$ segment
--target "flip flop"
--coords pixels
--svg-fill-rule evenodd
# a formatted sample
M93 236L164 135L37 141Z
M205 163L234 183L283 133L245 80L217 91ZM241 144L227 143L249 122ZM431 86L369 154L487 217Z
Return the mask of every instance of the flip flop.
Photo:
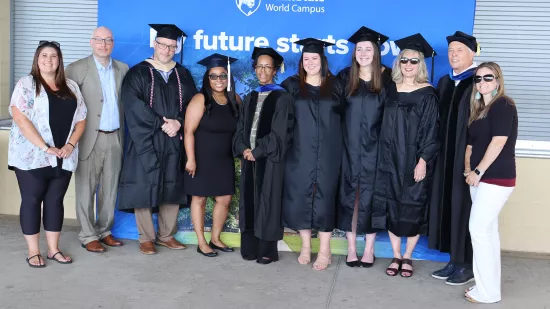
M43 268L47 265L43 264L35 265L30 262L30 260L36 257L38 257L39 263L44 260L43 259L41 255L42 254L36 254L36 255L26 258L26 260L29 266L33 268Z
M67 259L64 254L60 251L56 252L51 258L49 257L46 258L49 260L51 260L55 261L60 264L71 264L72 262L72 260L67 260ZM58 259L54 258L59 254L67 261L62 261Z
M465 301L466 300L469 302L479 304L480 302L476 300L471 297L466 293L465 297Z

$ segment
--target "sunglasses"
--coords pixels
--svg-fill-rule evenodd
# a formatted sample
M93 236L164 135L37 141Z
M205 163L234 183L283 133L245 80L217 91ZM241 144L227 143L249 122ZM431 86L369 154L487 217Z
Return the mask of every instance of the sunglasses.
M39 47L45 44L52 44L59 48L60 48L60 44L59 43L55 41L51 41L41 40L40 42L39 40L39 45L38 45Z
M214 74L210 74L209 77L209 79L214 81L215 80L219 79L222 80L226 80L228 79L228 75L224 73L219 75Z
M417 58L409 58L403 57L400 59L400 63L402 64L406 64L410 62L413 65L415 65L419 63L421 61Z
M474 78L475 83L480 83L482 80L486 82L492 82L495 78L496 77L492 74L488 74L483 76L477 75Z

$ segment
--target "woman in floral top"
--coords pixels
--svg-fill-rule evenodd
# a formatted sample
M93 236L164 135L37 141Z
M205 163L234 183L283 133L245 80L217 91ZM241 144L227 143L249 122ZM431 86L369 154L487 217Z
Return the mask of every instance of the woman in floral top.
M39 249L39 237L42 205L43 211L42 218L48 245L47 258L62 264L72 263L71 258L63 254L57 247L64 216L63 200L72 175L78 163L78 142L84 131L87 111L77 84L73 81L65 78L62 55L58 42L41 41L35 53L31 73L20 79L15 88L10 103L10 112L13 118L13 123L10 134L8 158L8 168L15 171L21 193L20 224L28 246L28 255L27 262L30 267L46 267Z

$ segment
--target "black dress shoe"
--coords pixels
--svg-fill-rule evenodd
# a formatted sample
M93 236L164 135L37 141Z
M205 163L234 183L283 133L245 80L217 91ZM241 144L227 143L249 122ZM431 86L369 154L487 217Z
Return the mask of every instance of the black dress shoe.
M211 242L209 242L209 245L212 249L217 250L224 252L234 252L234 249L230 247L220 247L216 245Z
M197 252L202 255L208 257L215 257L219 254L215 251L209 252L208 253L204 253L200 248L200 246L197 246Z
M263 258L257 259L256 263L257 262L259 264L266 265L270 264L270 263L278 261L278 259L270 259L262 257Z
M447 279L445 283L449 285L456 286L464 285L469 283L475 281L473 271L470 269L462 267L458 268L456 268L456 269L451 276Z
M346 256L346 265L349 267L360 267L360 262L359 260L351 261L347 261L348 256Z
M374 264L375 260L376 262L376 258L373 254L373 262L371 263L364 262L360 261L360 266L364 268L371 268Z
M257 260L257 257L256 256L248 255L242 255L242 258L247 261L252 261Z
M449 278L453 273L457 267L456 266L454 263L449 262L444 268L436 271L432 273L432 277L438 279L445 280Z

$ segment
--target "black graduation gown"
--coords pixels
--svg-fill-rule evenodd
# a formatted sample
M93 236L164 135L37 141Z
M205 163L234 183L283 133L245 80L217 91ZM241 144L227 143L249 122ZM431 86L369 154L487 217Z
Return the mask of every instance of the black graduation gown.
M463 176L465 151L467 138L467 128L473 79L467 78L461 81L458 85L447 75L440 79L437 89L440 108L440 132L439 136L441 144L440 153L436 161L429 216L429 247L451 253L451 263L471 263L472 255L471 243L469 235L468 225L471 206L471 198L469 194L469 187L466 183Z
M251 151L256 161L252 162L243 159L243 151L250 148L250 136L258 98L258 92L254 91L247 95L244 99L239 116L236 132L233 139L233 155L241 159L240 195L239 206L239 223L241 232L254 231L255 237L267 241L276 241L283 238L282 213L282 201L283 179L285 163L285 154L291 142L294 117L292 98L285 90L274 90L268 95L263 103L256 133L256 147Z
M170 137L162 131L161 127L164 122L163 117L179 120L182 125L181 132L183 132L183 119L186 105L197 92L192 76L187 69L177 63L175 68L179 73L182 93L183 111L180 111L180 101L177 76L174 71L170 74L167 84L160 73L154 69L148 62L143 61L130 69L126 75L122 85L121 92L126 124L128 129L128 135L126 139L125 152L118 193L118 210L130 210L136 208L154 208L163 204L187 204L187 196L183 190L183 176L180 159L183 149L183 143L179 134L175 137ZM150 99L152 82L150 68L153 68L154 83L154 90L152 107L150 107Z
M379 154L380 154L377 172L373 205L377 213L387 213L387 219L375 221L380 222L386 221L388 230L397 236L404 237L410 237L427 232L427 207L432 178L434 162L439 149L438 126L438 103L434 88L429 86L407 93L403 92L397 93L397 100L387 100L385 108L380 136ZM427 163L426 176L421 182L414 182L414 170L421 157Z
M374 233L371 225L372 207L372 199L374 190L378 152L379 136L387 93L386 87L378 94L369 91L369 82L361 81L360 87L355 94L345 97L346 103L343 121L343 140L342 169L340 185L338 215L338 229L348 232L352 230L352 220L356 198L357 190L359 190L359 200L357 222L357 234ZM344 85L348 85L350 68L349 67L342 70L338 75ZM382 73L385 86L391 84L391 70L387 68Z
M296 230L313 229L322 232L331 232L335 228L336 220L337 196L339 184L342 150L341 110L344 103L343 88L339 80L333 76L331 80L331 95L326 97L320 97L320 87L307 86L307 94L301 94L299 78L296 74L286 79L281 85L294 97L295 123L293 132L293 142L287 153L283 191L283 226Z

